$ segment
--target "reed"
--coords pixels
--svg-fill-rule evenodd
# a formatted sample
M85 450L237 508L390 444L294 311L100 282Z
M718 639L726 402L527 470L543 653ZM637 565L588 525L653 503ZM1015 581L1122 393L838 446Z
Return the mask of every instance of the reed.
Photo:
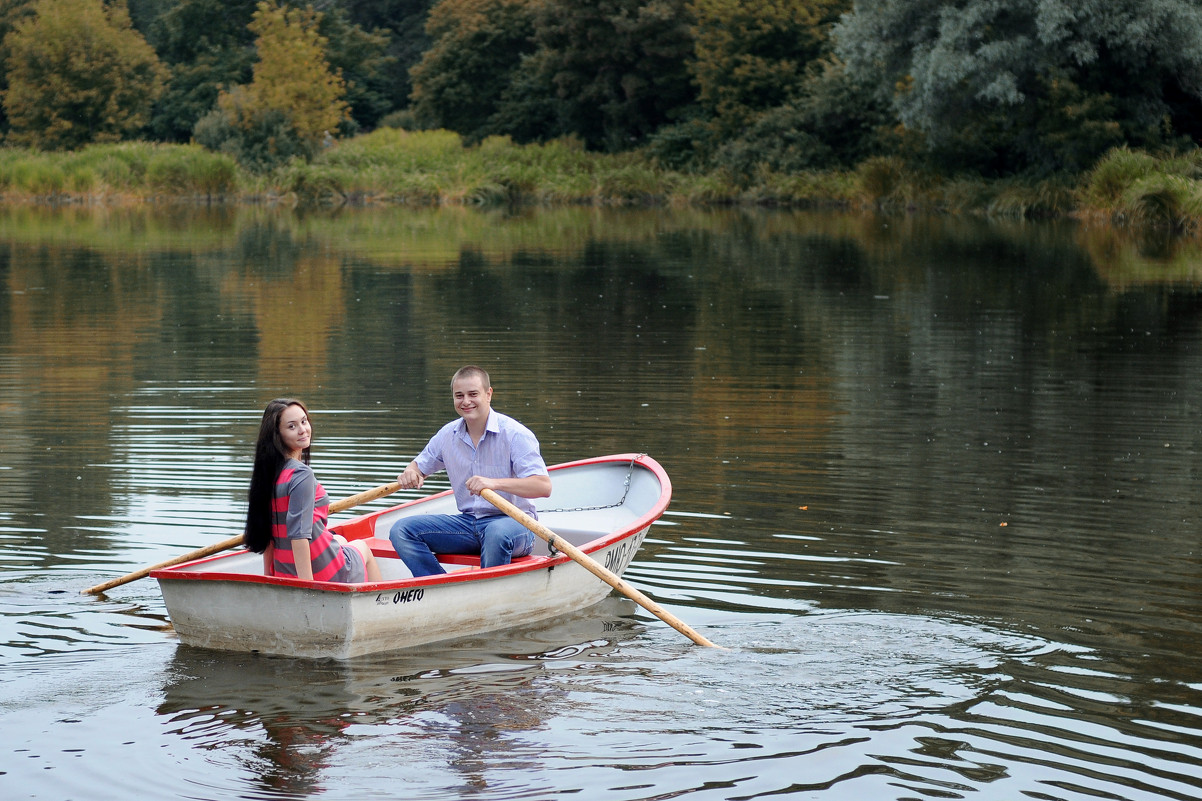
M740 199L753 200L761 204L774 204L803 207L851 207L863 199L863 191L856 174L846 171L815 171L786 174L761 174L753 187L743 192Z
M238 168L233 159L225 154L214 153L196 145L185 145L159 149L154 152L146 166L146 184L156 192L179 197L222 197L234 194L238 187Z
M111 145L98 145L72 152L43 152L17 148L0 149L0 188L7 197L18 200L63 199L85 200L115 196L145 197L155 195L214 197L232 195L237 191L239 176L237 165L229 157L207 151L195 145L159 145L148 143L124 143Z
M1202 185L1196 180L1178 175L1159 173L1152 173L1136 180L1127 187L1115 205L1116 212L1120 217L1143 226L1164 226L1185 230L1197 230L1202 219Z
M1082 200L1088 206L1102 208L1111 207L1119 201L1130 186L1136 181L1144 177L1157 169L1157 160L1151 155L1143 151L1124 148L1113 148L1085 177Z
M1158 156L1141 151L1118 148L1109 152L1087 175L1080 193L1081 212L1143 226L1166 226L1182 230L1199 231L1202 227L1202 156L1197 150Z
M134 201L172 198L283 201L307 205L384 204L498 207L519 204L615 206L637 205L708 206L741 204L935 211L1015 218L1091 215L1121 222L1202 232L1202 148L1161 155L1123 148L1110 151L1091 171L1077 178L987 180L973 176L944 176L897 157L874 157L851 169L777 173L761 168L748 175L665 168L647 152L591 153L574 137L523 146L499 135L470 146L455 132L383 128L330 146L310 161L297 158L266 174L242 170L232 158L197 146L140 142L94 145L75 152L42 152L19 148L0 148L0 193L10 202L130 199Z
M1075 193L1073 188L1063 180L1055 178L1038 180L1020 178L997 182L990 189L991 196L983 209L988 216L1018 219L1042 218L1061 216L1070 212L1075 207Z

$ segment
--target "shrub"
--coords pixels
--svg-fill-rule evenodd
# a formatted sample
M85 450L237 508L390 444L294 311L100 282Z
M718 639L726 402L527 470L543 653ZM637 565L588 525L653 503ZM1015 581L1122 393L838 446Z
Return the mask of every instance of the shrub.
M855 172L861 196L871 202L882 203L894 200L900 195L904 176L906 170L901 160L895 157L874 157L863 162Z
M221 154L211 153L197 146L175 146L158 149L150 160L147 170L146 181L152 189L178 195L194 194L208 196L222 195L233 191L237 185L237 168L232 158Z
M1118 202L1131 184L1149 174L1157 168L1157 160L1147 152L1120 147L1110 150L1087 175L1085 184L1084 197L1087 204L1099 208L1109 208Z
M1073 191L1062 181L1051 179L1037 181L1014 179L1005 181L998 185L992 197L986 205L985 211L992 216L1018 218L1050 217L1066 213L1073 207Z
M321 203L337 199L342 200L351 192L351 187L347 186L347 174L343 169L327 164L307 164L298 160L289 164L278 175L279 184L285 192L294 193L299 201L311 203Z
M650 136L645 151L656 165L666 169L681 171L698 171L708 164L715 147L716 129L713 125L695 119L662 127Z
M199 120L194 130L194 139L208 149L231 156L240 165L251 172L265 173L295 158L310 159L313 155L317 145L303 138L292 123L287 113L276 109L255 109L240 126L224 111L214 110Z
M1202 216L1202 186L1198 182L1180 176L1155 173L1137 179L1124 191L1118 203L1117 212L1124 217L1139 224L1187 228L1194 227Z

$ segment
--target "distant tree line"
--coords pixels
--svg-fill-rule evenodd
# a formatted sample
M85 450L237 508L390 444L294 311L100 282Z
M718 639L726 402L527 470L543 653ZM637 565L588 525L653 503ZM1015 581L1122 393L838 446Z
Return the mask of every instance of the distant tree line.
M989 176L1081 172L1114 146L1169 150L1193 149L1202 139L1202 4L1193 0L490 0L0 0L0 130L8 143L52 150L129 139L198 143L229 154L251 169L266 169L294 157L310 158L331 141L383 126L454 130L469 144L500 135L525 144L573 136L595 152L642 150L661 165L680 170L725 170L730 176L847 168L875 156L899 156L912 163Z

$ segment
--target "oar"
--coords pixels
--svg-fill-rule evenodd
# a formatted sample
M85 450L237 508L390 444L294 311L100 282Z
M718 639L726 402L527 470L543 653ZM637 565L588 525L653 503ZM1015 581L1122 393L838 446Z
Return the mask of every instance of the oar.
M555 533L490 489L485 489L479 494L499 509L547 542L549 546L562 552L612 587L628 597L697 644L710 647L721 648L661 607L634 587Z
M81 594L99 594L109 589L146 577L153 571L201 558L226 550L242 546L245 542L242 534L227 539L139 570L81 591ZM333 514L393 493L399 489L399 481L379 486L330 504L329 512Z

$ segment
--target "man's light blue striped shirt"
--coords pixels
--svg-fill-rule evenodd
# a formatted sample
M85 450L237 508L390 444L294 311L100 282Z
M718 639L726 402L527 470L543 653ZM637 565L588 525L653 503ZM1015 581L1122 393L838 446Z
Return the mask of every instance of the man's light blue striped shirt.
M511 417L491 409L485 431L478 445L473 445L465 421L461 418L447 423L430 440L415 460L417 468L426 476L445 468L456 498L458 509L477 518L499 514L499 510L485 499L470 494L465 485L468 478L478 475L488 478L519 478L549 474L537 440L532 431ZM503 492L499 494L533 517L537 517L534 501Z

